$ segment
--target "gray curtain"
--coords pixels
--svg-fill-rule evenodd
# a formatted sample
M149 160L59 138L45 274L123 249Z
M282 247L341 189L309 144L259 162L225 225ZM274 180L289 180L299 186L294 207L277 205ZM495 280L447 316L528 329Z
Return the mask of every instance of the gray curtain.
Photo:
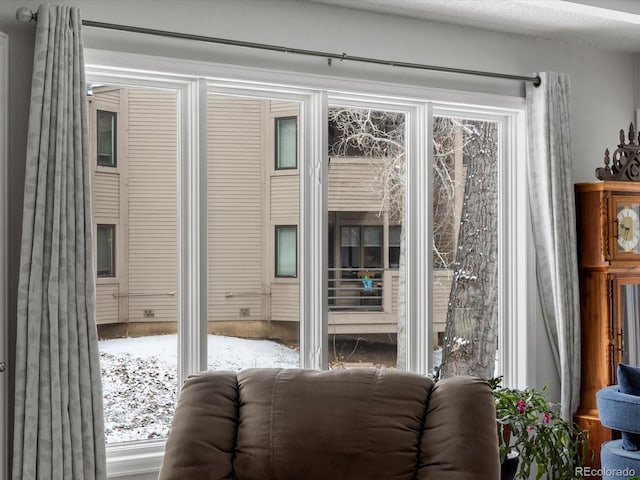
M579 406L580 374L581 361L580 340L579 283L577 265L575 219L575 207L570 146L569 77L565 74L549 72L540 74L542 82L538 88L528 83L526 90L529 153L528 162L529 193L535 249L537 282L542 305L542 313L561 381L561 413L563 418L570 419Z
M81 38L81 21L78 9L65 6L43 7L38 12L29 121L19 285L16 351L15 427L13 465L13 479L106 479L106 469L101 383L95 315L95 285L92 261L90 173L88 166L87 127L83 49Z

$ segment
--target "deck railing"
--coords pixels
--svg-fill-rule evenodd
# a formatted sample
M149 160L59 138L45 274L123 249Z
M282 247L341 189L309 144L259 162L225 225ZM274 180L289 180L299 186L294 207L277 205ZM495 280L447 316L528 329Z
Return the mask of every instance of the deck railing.
M329 311L333 312L340 311L383 311L383 297L384 289L383 274L385 269L381 268L329 268L328 295Z

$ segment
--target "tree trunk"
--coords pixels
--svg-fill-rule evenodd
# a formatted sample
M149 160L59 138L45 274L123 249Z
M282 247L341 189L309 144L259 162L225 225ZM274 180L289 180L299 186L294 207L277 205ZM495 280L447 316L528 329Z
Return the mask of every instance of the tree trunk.
M466 176L456 256L453 266L454 272L447 313L442 364L439 375L443 378L459 375L471 375L489 379L494 376L497 341L497 229L497 124L489 122L474 122L465 124L476 129L466 147L469 163Z

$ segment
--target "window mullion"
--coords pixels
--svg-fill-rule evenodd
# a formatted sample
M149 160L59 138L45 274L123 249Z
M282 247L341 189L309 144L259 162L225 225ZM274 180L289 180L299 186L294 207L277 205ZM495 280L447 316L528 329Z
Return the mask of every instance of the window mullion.
M206 297L207 282L206 277L207 262L206 249L206 204L207 200L206 193L206 82L196 80L181 91L179 112L180 122L181 185L180 226L180 287L178 333L178 385L181 385L190 373L206 368Z
M416 108L411 114L407 136L406 204L405 223L406 279L406 320L405 327L406 349L406 364L408 370L423 374L430 372L433 366L431 353L433 344L432 311L432 218L431 200L432 196L432 178L433 150L429 147L433 125L433 113L430 103Z
M300 219L300 277L301 281L300 296L300 338L301 368L325 369L328 365L326 347L328 326L327 289L328 267L326 251L327 214L328 155L327 151L328 103L326 92L319 92L311 97L310 102L304 102L301 118L302 160L300 164L300 197L301 202Z

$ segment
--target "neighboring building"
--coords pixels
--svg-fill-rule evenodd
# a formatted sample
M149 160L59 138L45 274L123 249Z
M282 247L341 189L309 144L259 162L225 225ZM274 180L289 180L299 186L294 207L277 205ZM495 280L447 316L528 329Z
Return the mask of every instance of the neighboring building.
M299 108L298 103L210 94L208 104L208 315L210 332L244 337L273 338L295 341L298 337L299 303ZM97 317L101 337L174 332L178 310L178 165L179 151L177 114L179 102L175 93L155 90L98 87L89 98L91 151L93 155L94 235L96 239ZM383 159L355 157L330 159L328 197L329 333L357 335L396 333L401 226L391 223L386 212L380 210L378 175ZM443 332L451 280L450 269L434 270L434 309L436 332Z
M100 335L107 336L135 335L153 332L175 331L177 314L178 266L177 155L178 147L177 98L175 93L165 91L102 87L94 89L93 96L89 98L89 134L93 165L93 194L94 234L96 249L96 313Z

